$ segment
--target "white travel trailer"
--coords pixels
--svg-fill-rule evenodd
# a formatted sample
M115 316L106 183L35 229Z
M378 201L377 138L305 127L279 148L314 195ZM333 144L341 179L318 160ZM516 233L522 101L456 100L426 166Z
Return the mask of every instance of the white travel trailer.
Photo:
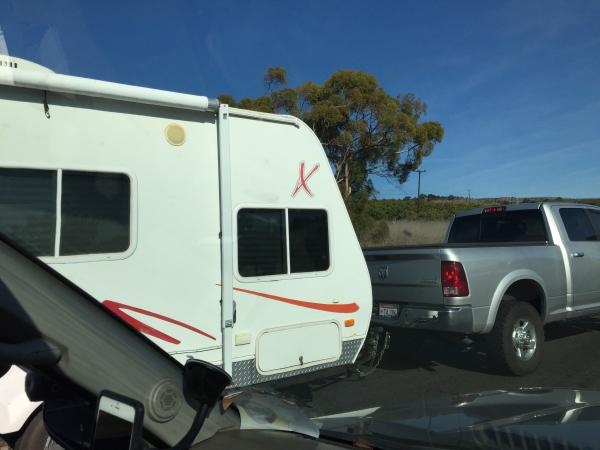
M294 117L239 110L202 97L54 74L41 66L16 58L0 56L0 231L86 291L182 362L192 356L221 366L230 373L238 387L354 362L367 334L372 306L370 279L363 255L321 144L310 128ZM11 400L0 399L0 420L5 413ZM11 431L2 422L0 433ZM20 370L8 372L18 378Z

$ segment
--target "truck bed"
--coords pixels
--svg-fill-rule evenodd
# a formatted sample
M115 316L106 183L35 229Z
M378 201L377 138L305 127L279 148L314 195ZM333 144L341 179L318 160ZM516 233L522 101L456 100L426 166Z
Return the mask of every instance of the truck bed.
M380 304L390 304L397 305L399 318L407 308L424 308L440 310L451 308L470 308L473 316L472 331L479 332L485 328L490 304L496 290L507 274L517 271L539 273L548 283L548 296L551 303L553 296L559 296L565 291L564 280L564 268L559 247L545 242L528 242L494 243L445 243L429 245L385 247L363 249L369 270L373 289L374 312L377 313ZM460 262L465 270L470 291L468 296L449 298L443 296L441 280L441 261L453 261ZM378 319L375 313L374 320Z

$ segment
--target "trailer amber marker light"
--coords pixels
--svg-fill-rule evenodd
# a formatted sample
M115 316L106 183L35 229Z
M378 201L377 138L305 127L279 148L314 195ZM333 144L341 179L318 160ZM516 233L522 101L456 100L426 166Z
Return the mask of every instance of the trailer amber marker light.
M344 322L344 326L346 327L350 327L354 326L355 322L355 320L353 319L346 319Z

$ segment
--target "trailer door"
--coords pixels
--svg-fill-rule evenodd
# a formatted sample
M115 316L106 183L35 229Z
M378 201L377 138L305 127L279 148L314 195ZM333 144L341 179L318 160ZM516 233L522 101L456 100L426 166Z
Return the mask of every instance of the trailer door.
M222 349L222 368L231 375L232 367L233 327L235 319L233 296L233 240L231 177L229 114L228 105L221 105L218 112L218 121L219 170L221 241L221 309Z

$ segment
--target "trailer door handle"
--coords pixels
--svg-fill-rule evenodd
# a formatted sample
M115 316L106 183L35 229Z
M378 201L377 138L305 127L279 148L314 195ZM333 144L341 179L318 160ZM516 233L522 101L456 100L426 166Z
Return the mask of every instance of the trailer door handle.
M584 257L586 255L582 252L575 252L570 255L574 258Z

